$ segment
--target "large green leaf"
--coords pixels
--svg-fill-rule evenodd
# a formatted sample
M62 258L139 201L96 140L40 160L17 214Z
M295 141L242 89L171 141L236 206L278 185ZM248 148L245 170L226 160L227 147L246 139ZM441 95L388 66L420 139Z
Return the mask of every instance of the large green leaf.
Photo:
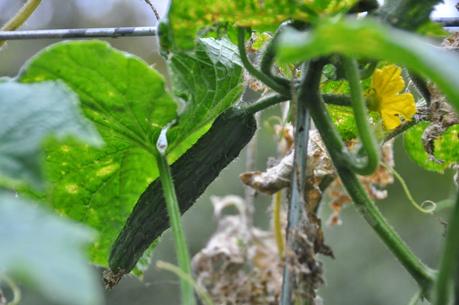
M51 215L37 207L33 203L17 198L12 194L0 191L0 244L2 245L0 253L0 272L8 275L35 288L50 300L56 303L74 305L95 305L102 304L102 292L98 281L98 277L86 261L84 248L93 238L93 233L81 226Z
M64 144L51 140L46 147L46 168L49 179L52 184L48 197L53 208L73 219L89 225L99 231L99 238L90 251L93 262L97 264L106 265L109 249L113 241L138 197L157 174L155 162L151 154L155 151L155 142L161 128L176 117L176 103L166 91L163 77L141 60L113 49L106 43L94 41L59 43L45 50L30 60L19 77L20 81L27 83L53 79L61 79L78 94L84 112L96 125L106 144L100 149L70 141Z
M405 149L410 157L420 166L427 170L442 173L451 165L459 163L459 125L457 124L448 128L443 135L442 135L434 141L434 155L436 159L442 161L440 163L430 159L424 148L422 141L422 136L429 123L427 122L423 122L413 127L404 134L404 143Z
M91 144L101 144L100 138L90 122L83 117L78 106L78 98L65 84L58 82L46 82L38 84L21 84L10 80L0 83L0 177L4 182L15 183L25 182L37 187L42 186L41 160L42 156L41 149L44 139L51 135L61 139L68 136L75 136Z
M278 47L279 61L284 62L296 62L334 53L339 53L354 56L387 60L407 67L434 81L446 95L451 103L459 110L459 79L456 75L459 70L459 57L453 53L434 46L427 41L413 34L390 28L382 25L371 19L364 20L346 19L339 20L323 20L314 31L306 33L293 30L286 31L280 38Z
M173 43L177 49L191 49L195 44L195 38L198 30L216 23L227 23L231 25L250 27L276 27L282 22L289 19L294 19L304 21L309 21L311 14L332 14L349 8L357 1L353 0L266 0L262 1L220 0L202 0L198 3L193 0L173 0L169 9L168 20L170 27L168 32L168 41Z
M177 104L165 89L162 76L138 58L113 49L105 43L95 41L87 42L71 42L56 44L33 58L24 69L19 78L24 82L34 82L49 79L61 79L79 95L84 112L95 123L106 144L102 149L96 149L70 141L63 144L51 140L47 146L47 159L46 166L52 185L49 196L53 208L78 221L85 223L98 230L100 238L91 249L91 257L94 263L106 266L110 247L139 196L147 186L158 174L154 158L156 141L161 128L176 119L178 123L169 133L169 159L172 163L191 146L207 130L210 123L225 109L237 101L241 93L242 71L239 65L233 63L235 54L227 43L213 40L203 40L195 55L177 54L171 58L175 91L180 93L185 108L179 117L176 112Z

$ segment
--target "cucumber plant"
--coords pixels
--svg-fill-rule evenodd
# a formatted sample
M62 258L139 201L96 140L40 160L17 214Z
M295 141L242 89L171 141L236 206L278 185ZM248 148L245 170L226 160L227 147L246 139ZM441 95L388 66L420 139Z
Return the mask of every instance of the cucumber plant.
M408 152L421 167L439 172L458 167L459 60L457 54L435 46L418 33L427 28L442 30L428 18L438 1L388 0L381 7L373 0L264 1L254 2L231 0L173 1L159 28L161 52L168 66L171 86L167 88L164 76L139 58L112 48L109 44L95 40L57 43L41 51L27 62L15 78L0 80L0 127L0 210L0 233L14 215L12 191L19 193L21 201L33 200L98 232L98 237L89 248L89 262L108 268L106 284L111 287L126 273L140 274L146 269L142 258L147 258L161 235L171 224L176 242L178 264L187 280L191 275L190 261L179 215L185 213L226 166L233 161L252 138L258 127L253 114L283 102L289 103L289 120L295 123L293 168L290 181L283 279L278 302L282 305L317 302L317 283L303 278L290 260L294 257L312 273L321 269L315 255L324 250L320 227L320 218L307 195L311 188L305 181L310 166L307 161L310 130L316 129L353 204L419 286L419 295L437 305L451 304L459 300L457 293L459 245L459 196L454 201L442 259L438 270L432 269L419 259L384 217L358 177L372 175L381 164L380 148L387 139L403 134ZM69 288L50 277L57 285L57 300L71 303L100 304L100 297L89 271L83 268L79 280L84 294L66 294ZM88 231L46 215L63 228L61 233L81 244L88 240ZM0 274L16 279L18 270L14 255L0 253ZM4 29L13 30L27 19L41 1L30 0ZM261 65L254 64L247 54L247 36L260 37L270 37L256 53ZM254 103L243 102L244 84L258 82L263 92ZM182 304L195 304L192 284L181 279ZM36 268L43 268L47 262L41 265L24 255L24 261ZM37 277L30 270L28 277L37 283ZM306 288L307 294L297 294L298 287ZM8 242L6 234L1 234L0 243ZM34 212L37 221L46 212ZM46 294L53 297L49 290L36 284ZM350 140L357 144L357 149L349 148ZM56 265L52 267L64 271L67 266ZM27 118L28 126L19 124ZM319 185L322 192L329 185ZM29 107L17 107L20 102Z

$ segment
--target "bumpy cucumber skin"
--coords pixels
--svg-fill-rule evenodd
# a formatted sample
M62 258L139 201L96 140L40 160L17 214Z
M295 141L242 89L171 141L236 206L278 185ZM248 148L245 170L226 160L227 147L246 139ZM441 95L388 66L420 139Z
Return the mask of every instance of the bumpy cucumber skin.
M240 152L247 144L253 136L257 127L253 115L246 113L242 110L231 108L219 116L205 135L190 149L171 166L172 174L180 207L182 214L187 211L225 167L238 156ZM114 272L126 274L132 270L141 256L154 240L158 238L169 226L169 222L160 182L157 178L145 190L138 201L117 239L113 245L109 260L110 269Z

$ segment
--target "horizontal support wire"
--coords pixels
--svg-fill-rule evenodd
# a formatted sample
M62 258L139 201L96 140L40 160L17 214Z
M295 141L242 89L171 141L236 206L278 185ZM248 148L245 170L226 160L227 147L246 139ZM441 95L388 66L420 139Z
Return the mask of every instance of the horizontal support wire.
M115 28L88 28L66 29L29 30L19 31L0 31L0 40L18 40L41 39L64 39L87 38L100 38L107 37L111 38L126 37L133 37L156 36L158 35L158 27L117 27Z
M126 27L104 28L88 28L66 29L55 29L33 30L11 31L0 31L0 40L20 40L43 39L66 39L89 38L105 38L131 37L158 36L159 34L157 26L151 26L149 27ZM452 17L450 18L437 18L432 20L441 24L446 27L459 27L459 18Z

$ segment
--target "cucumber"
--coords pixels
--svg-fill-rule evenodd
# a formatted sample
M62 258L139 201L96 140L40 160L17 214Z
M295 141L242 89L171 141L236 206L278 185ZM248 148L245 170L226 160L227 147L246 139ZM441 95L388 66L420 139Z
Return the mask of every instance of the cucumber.
M230 162L236 158L253 136L257 127L253 115L236 108L230 108L217 118L207 133L203 136L181 157L172 165L171 169L180 209L182 214L189 209L205 190L208 186ZM112 248L109 260L109 265L112 272L121 275L130 272L144 252L169 226L169 222L161 184L158 178L150 184L140 197Z

